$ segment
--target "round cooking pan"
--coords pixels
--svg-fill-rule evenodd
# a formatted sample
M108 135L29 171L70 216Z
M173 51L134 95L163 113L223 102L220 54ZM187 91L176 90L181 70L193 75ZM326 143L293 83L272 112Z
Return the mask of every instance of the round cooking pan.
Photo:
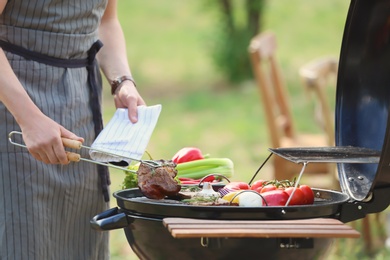
M208 206L188 205L178 201L165 199L159 200L149 199L143 196L138 188L130 189L117 191L113 195L117 200L117 205L122 209L134 215L157 218L174 217L181 217L205 219L243 220L272 220L297 219L323 217L336 217L340 210L341 205L349 200L348 195L335 191L319 189L313 189L315 196L315 201L313 205L290 206L282 207L267 206L263 207L249 207L227 206ZM217 189L223 186L213 188Z

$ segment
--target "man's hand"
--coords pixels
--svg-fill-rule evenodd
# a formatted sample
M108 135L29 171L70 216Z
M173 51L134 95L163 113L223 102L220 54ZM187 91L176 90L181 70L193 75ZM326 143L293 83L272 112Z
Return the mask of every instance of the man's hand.
M121 85L116 91L114 96L114 100L116 108L128 108L129 118L131 122L135 123L138 121L137 112L137 106L144 105L146 105L144 101L138 92L133 82L129 81L124 81Z

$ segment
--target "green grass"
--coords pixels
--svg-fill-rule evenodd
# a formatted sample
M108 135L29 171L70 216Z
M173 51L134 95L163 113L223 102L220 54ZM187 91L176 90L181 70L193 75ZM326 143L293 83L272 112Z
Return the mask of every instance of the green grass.
M230 87L212 64L208 48L216 23L215 13L204 8L203 1L169 0L171 1L119 1L119 14L127 40L128 57L140 92L149 105L162 104L163 109L147 150L156 159L170 159L176 151L185 146L198 146L203 152L215 157L229 157L235 164L235 180L249 181L253 174L268 155L269 139L258 92L253 81L246 82L235 88ZM319 132L319 128L314 124L312 110L313 102L307 99L299 79L298 68L313 58L332 55L338 58L349 1L332 0L324 1L300 0L269 0L263 20L263 30L271 30L276 33L278 40L278 56L290 94L289 98L293 108L293 114L299 130ZM362 239L341 240L345 246L332 251L332 259L358 258L363 259L384 259L390 255L385 249L373 256L365 254L362 245ZM130 249L122 229L111 232L111 251L112 259L137 259ZM108 88L105 89L104 116L107 123L115 110ZM124 176L122 172L113 169L111 192L119 190ZM261 174L269 176L267 166ZM112 198L111 205L116 207L116 201Z

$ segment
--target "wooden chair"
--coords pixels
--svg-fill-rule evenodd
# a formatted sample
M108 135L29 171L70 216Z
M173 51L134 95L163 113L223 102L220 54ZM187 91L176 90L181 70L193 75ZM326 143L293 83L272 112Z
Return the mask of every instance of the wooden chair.
M336 96L336 82L338 66L338 59L331 57L322 57L313 60L303 65L299 71L303 84L307 91L315 93L314 94L315 103L318 105L316 111L316 118L322 127L328 137L329 145L334 145L334 109L331 108L329 99L327 93L327 87L333 87L334 97ZM362 236L366 252L373 253L374 241L372 234L374 230L378 235L380 240L384 241L386 237L384 227L384 222L380 213L375 213L377 214L368 215L364 218L353 222L352 224L355 228L360 221ZM339 178L335 175L335 179ZM337 174L336 169L335 170L335 174Z
M327 136L328 145L333 147L335 138L334 133L334 109L331 108L330 101L327 94L328 94L327 87L332 87L331 92L334 94L332 98L335 98L337 73L338 69L338 60L333 57L322 57L311 61L301 67L299 71L300 76L306 91L310 92L314 94L316 107L314 115L317 121L325 132Z
M253 72L260 94L266 120L266 125L269 131L271 145L273 148L286 147L309 147L328 146L326 135L320 135L296 133L292 114L288 100L288 93L284 85L278 65L276 57L277 44L275 35L271 32L263 32L254 37L251 41L248 49L250 56ZM278 156L275 155L271 157L273 164L273 175L277 180L290 179L297 176L302 169L302 165L290 162ZM319 181L315 183L315 187L324 188L328 188L333 185L333 178L329 176L330 168L330 164L326 163L309 163L306 168L304 176L311 180L315 173Z
M329 97L329 93L331 93L334 100L336 96L336 86L338 67L338 60L333 57L319 57L303 65L299 70L300 77L307 93L313 94L315 107L314 112L314 119L323 131L326 136L327 146L335 146L334 114L335 113L334 104L332 106ZM336 164L330 164L329 169L333 175L332 182L332 187L335 187L339 185L338 175L336 168Z

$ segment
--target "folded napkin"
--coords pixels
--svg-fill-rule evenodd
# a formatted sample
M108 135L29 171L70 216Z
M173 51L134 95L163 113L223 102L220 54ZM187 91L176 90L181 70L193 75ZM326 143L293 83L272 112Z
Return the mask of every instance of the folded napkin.
M113 117L91 145L90 155L93 160L101 162L121 162L125 161L129 165L133 159L138 160L142 158L159 117L161 110L161 105L155 105L153 106L138 106L138 120L135 124L130 121L128 117L128 110L120 108L115 113ZM106 154L105 153L115 154L115 156Z

